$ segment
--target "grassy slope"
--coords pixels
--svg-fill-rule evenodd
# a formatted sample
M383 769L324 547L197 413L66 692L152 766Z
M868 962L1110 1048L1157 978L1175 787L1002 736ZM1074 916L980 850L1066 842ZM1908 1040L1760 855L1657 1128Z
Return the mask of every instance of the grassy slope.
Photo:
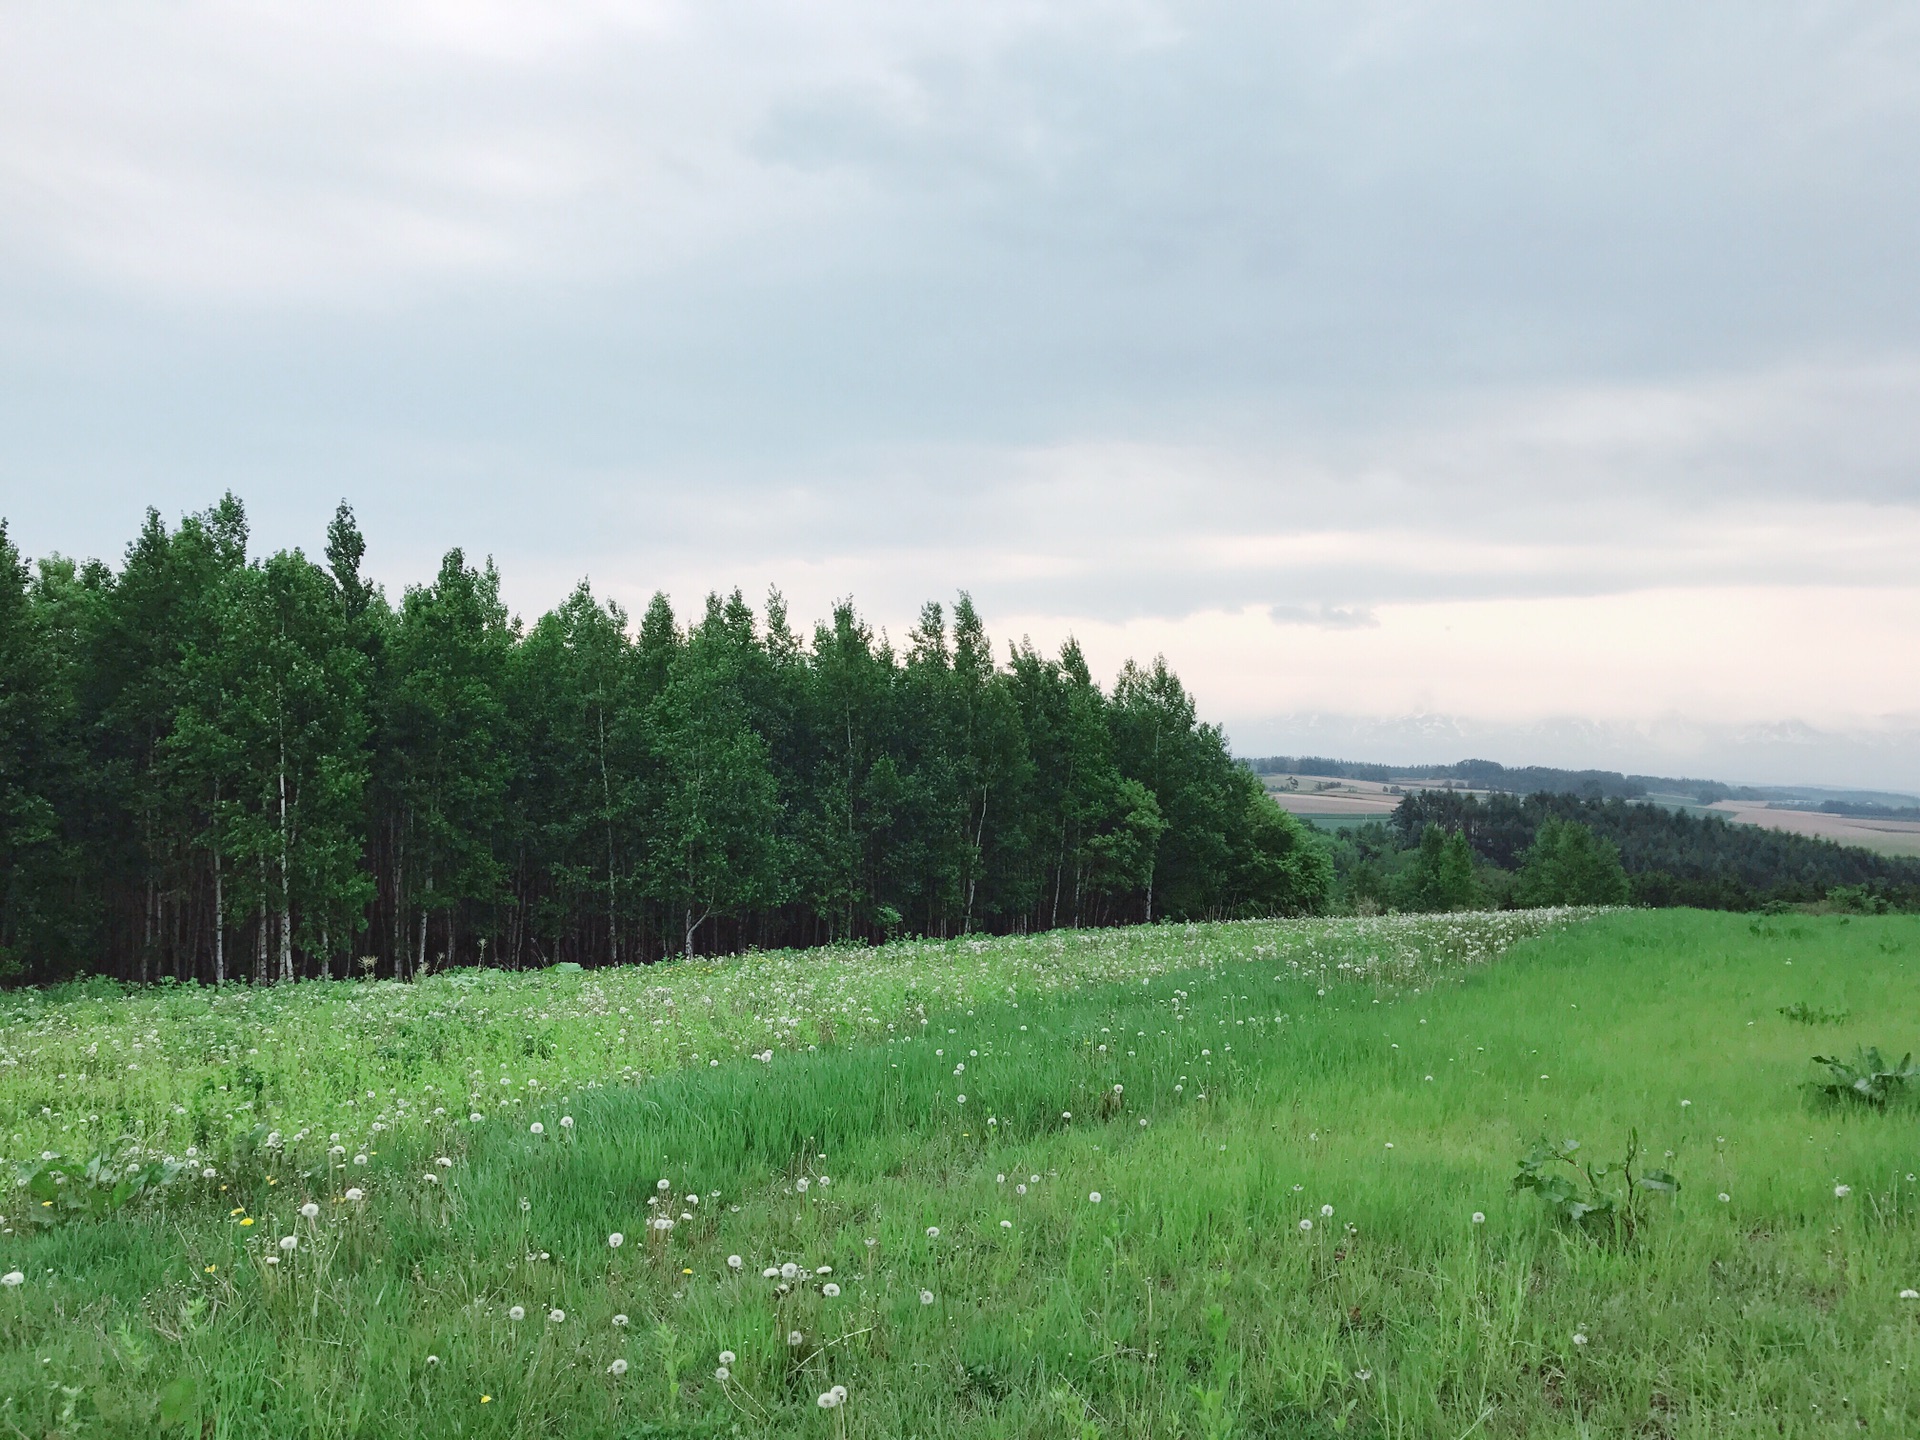
M441 1186L389 1171L364 1207L333 1204L311 1234L290 1216L298 1195L261 1192L258 1226L191 1213L168 1227L128 1220L10 1242L33 1282L0 1295L0 1420L26 1433L151 1433L162 1383L190 1373L219 1435L798 1434L1059 1436L1237 1434L1487 1435L1920 1433L1908 1367L1920 1356L1920 1304L1896 1298L1919 1279L1912 1114L1844 1116L1809 1106L1799 1091L1812 1050L1913 1040L1920 924L1902 918L1771 922L1684 912L1619 914L1536 940L1464 982L1399 991L1275 976L1272 958L935 1017L926 1038L739 1063L571 1097L572 1130L480 1127ZM1625 1251L1559 1235L1506 1183L1525 1141L1544 1130L1616 1152L1630 1129L1685 1185ZM835 1300L810 1283L780 1297L759 1269L785 1261L834 1266ZM1792 1000L1853 1012L1849 1023L1810 1031L1775 1013ZM643 1228L663 1176L685 1221L650 1241ZM291 1264L263 1267L256 1234L308 1236ZM835 1382L852 1392L845 1409L821 1412L813 1397ZM725 1384L711 1377L723 1347L739 1355Z

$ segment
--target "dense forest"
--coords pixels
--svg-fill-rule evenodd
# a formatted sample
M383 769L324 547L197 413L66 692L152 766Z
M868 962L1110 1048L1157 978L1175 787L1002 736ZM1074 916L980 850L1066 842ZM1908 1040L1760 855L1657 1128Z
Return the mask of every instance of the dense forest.
M1340 902L1349 907L1451 908L1479 904L1520 904L1580 896L1529 892L1529 860L1539 869L1538 841L1546 827L1577 826L1589 833L1621 875L1620 899L1652 906L1683 905L1737 910L1826 901L1863 908L1920 908L1920 860L1891 857L1815 838L1682 813L1658 805L1548 793L1486 796L1432 790L1406 795L1390 821L1349 831L1333 842ZM1437 847L1447 837L1456 841L1450 853Z
M35 981L94 971L133 980L268 981L350 973L404 977L452 965L646 962L670 953L1310 910L1324 906L1332 877L1325 847L1272 803L1164 663L1126 666L1109 692L1096 685L1076 644L1044 657L1023 641L997 661L971 601L927 605L899 650L844 604L803 636L774 592L758 614L736 592L682 621L659 594L636 623L585 585L529 626L508 615L494 569L449 551L436 577L392 602L363 576L364 538L342 504L317 562L297 550L250 558L245 511L232 496L170 529L153 511L118 566L50 557L30 566L0 530L0 976Z

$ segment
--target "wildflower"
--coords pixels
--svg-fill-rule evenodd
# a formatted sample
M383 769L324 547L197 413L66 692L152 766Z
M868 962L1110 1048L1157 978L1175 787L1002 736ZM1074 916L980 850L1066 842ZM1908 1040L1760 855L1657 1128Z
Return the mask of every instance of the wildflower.
M202 1179L211 1179L216 1177L216 1170L212 1167L204 1167L201 1172Z
M619 1313L613 1316L612 1321L613 1325L618 1328L626 1328L629 1324L629 1317L623 1313Z
M700 1198L698 1194L690 1194L685 1197L685 1202L690 1206L697 1206L700 1202ZM825 1183L824 1176L822 1183Z
M819 1183L823 1188L831 1186L831 1176L823 1175L819 1177ZM691 1197L696 1199L698 1197Z
M934 1302L934 1294L929 1290L923 1288L920 1294L920 1301L923 1306L931 1306Z
M574 1119L569 1115L563 1115L559 1123L563 1129L570 1129L574 1128Z
M493 1397L489 1394L483 1394L480 1401L481 1404L486 1404L491 1403Z
M1682 1099L1680 1103L1681 1108L1687 1108L1691 1107L1692 1103L1691 1099Z
M671 1188L669 1180L663 1178L658 1181L656 1188L659 1192L666 1192Z
M435 1164L441 1168L451 1168L454 1163L450 1157L441 1156L436 1159Z
M996 1183L1004 1184L1006 1180L1006 1177L1004 1173L996 1174Z
M804 1337L802 1332L796 1329L789 1332L787 1339L788 1346L795 1349L804 1343Z
M736 1363L736 1355L730 1350L722 1350L719 1355L719 1360L722 1365L730 1366Z
M295 1235L285 1235L279 1241L279 1247L283 1252L292 1253L297 1248L298 1240Z
M1837 1198L1845 1198L1851 1194L1851 1186L1846 1184L1839 1184L1834 1187L1834 1196Z
M822 1294L827 1298L837 1298L841 1292L841 1288L837 1283L829 1282L822 1286Z
M725 1365L721 1365L716 1368L714 1372L714 1376L717 1381L724 1382L730 1379L731 1373L729 1367Z
M795 1187L798 1192L804 1194L810 1189L810 1182L808 1178L803 1176L797 1179L795 1183Z
M1471 1217L1471 1223L1475 1225L1480 1225L1485 1223L1486 1217L1484 1212L1474 1211Z
M1097 1191L1092 1191L1089 1196L1090 1203L1097 1204L1101 1203L1102 1198L1101 1193Z
M623 1376L628 1371L628 1362L623 1358L616 1358L608 1365L608 1373L615 1377Z
M440 1363L440 1358L434 1354L429 1354L426 1358L425 1363L430 1367L437 1367Z
M1726 1192L1720 1192L1716 1198L1722 1203L1730 1203L1731 1195Z
M1061 1117L1065 1121L1071 1121L1072 1116L1070 1111L1063 1111Z
M516 1304L508 1309L508 1317L511 1321L518 1322L524 1319L525 1315L524 1307Z
M530 1130L533 1135L538 1136L544 1134L544 1126L542 1122L536 1121L530 1125Z
M469 1118L471 1123L477 1124L482 1122L484 1116L479 1112L475 1111L470 1114Z
M350 1187L344 1193L344 1198L350 1202L358 1202L364 1199L365 1192L361 1189L357 1187Z
M566 1317L564 1310L557 1308L552 1308L548 1313L548 1319L550 1323L563 1323Z
M1920 1290L1906 1288L1899 1291L1899 1298L1903 1300L1920 1300ZM13 1284L18 1282L10 1275L2 1283ZM19 1272L14 1272L15 1276Z
M1015 1189L1017 1194L1024 1195L1028 1192L1026 1183L1017 1183Z
M255 1221L253 1217L245 1217L240 1221L241 1227L250 1227L254 1225Z
M834 1409L841 1403L839 1398L832 1390L818 1395L817 1402L820 1409Z
M727 1257L726 1263L729 1269L737 1272L742 1269L743 1261L741 1256L734 1254Z
M930 1238L938 1238L940 1231L937 1226L929 1226L926 1230L926 1235Z
M660 1216L649 1222L651 1228L663 1234L673 1228L675 1223L670 1217Z
M1578 1347L1584 1347L1588 1342L1587 1336L1583 1333L1576 1332L1572 1337L1572 1343Z
M422 1177L424 1182L437 1185L439 1182L439 1178L437 1174L433 1172L426 1172Z
M833 1268L829 1265L823 1265L816 1268L814 1273L819 1276L826 1276L833 1274Z
M1116 1083L1112 1088L1112 1094L1119 1095L1123 1093L1123 1085Z
M311 1220L317 1218L319 1211L318 1205L313 1202L307 1202L301 1206L299 1212L302 1217Z
M624 1242L624 1235L620 1232L613 1232L608 1236L607 1243L609 1248L616 1249L620 1248Z
M1013 1222L1009 1219L1003 1219L1000 1223L1001 1228L1010 1230L1013 1226Z
M1373 1378L1371 1370L1362 1368L1354 1371L1354 1379L1363 1383Z
M10 1288L16 1287L22 1284L25 1278L24 1273L18 1270L13 1270L0 1277L0 1284Z
M794 1262L787 1262L781 1266L779 1271L781 1278L790 1282L796 1279L799 1273L799 1268Z
M364 1152L353 1156L353 1163L357 1166L365 1166L368 1162L368 1157Z
M1302 1218L1299 1222L1299 1229L1303 1232L1311 1231L1313 1227L1313 1223L1311 1219L1307 1218Z
M1325 1218L1331 1218L1334 1213L1334 1208L1329 1204L1324 1204L1320 1209L1320 1214Z

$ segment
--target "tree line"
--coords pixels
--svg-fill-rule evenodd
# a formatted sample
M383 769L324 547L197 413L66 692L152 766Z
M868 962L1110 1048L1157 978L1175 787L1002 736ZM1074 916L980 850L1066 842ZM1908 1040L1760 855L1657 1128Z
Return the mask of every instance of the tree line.
M1165 663L1125 666L1109 691L1096 684L1076 643L1044 656L1023 640L997 659L971 600L927 605L899 649L844 603L803 635L774 591L758 614L736 590L683 621L658 593L637 622L584 584L529 626L508 614L495 568L449 550L434 578L391 600L363 575L364 539L346 504L335 513L318 561L296 549L250 558L245 510L232 495L171 528L152 510L118 566L51 556L29 565L0 527L0 975L26 981L100 972L131 980L268 981L357 973L404 978L451 965L647 962L674 953L1319 910L1332 874L1325 848L1267 798Z
M1349 831L1334 842L1338 902L1348 908L1464 908L1476 905L1551 903L1627 903L1737 910L1827 901L1859 908L1920 908L1920 860L1887 856L1821 839L1675 811L1655 804L1547 793L1484 796L1432 790L1409 794L1398 804L1390 822Z

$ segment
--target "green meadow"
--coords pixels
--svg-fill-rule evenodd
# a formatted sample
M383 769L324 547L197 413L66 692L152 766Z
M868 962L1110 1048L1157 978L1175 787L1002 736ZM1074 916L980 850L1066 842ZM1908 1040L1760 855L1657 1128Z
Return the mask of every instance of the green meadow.
M741 957L630 970L461 973L397 982L19 992L0 1003L0 1105L15 1186L0 1230L0 1433L23 1436L325 1436L1416 1437L1920 1435L1920 1238L1920 1115L1895 1085L1885 1106L1822 1095L1811 1056L1876 1046L1895 1062L1920 1032L1920 919L1670 911L1520 912L1124 929ZM1579 1140L1559 1205L1512 1183L1540 1140ZM1622 1160L1643 1180L1669 1171L1677 1192L1578 1168Z

